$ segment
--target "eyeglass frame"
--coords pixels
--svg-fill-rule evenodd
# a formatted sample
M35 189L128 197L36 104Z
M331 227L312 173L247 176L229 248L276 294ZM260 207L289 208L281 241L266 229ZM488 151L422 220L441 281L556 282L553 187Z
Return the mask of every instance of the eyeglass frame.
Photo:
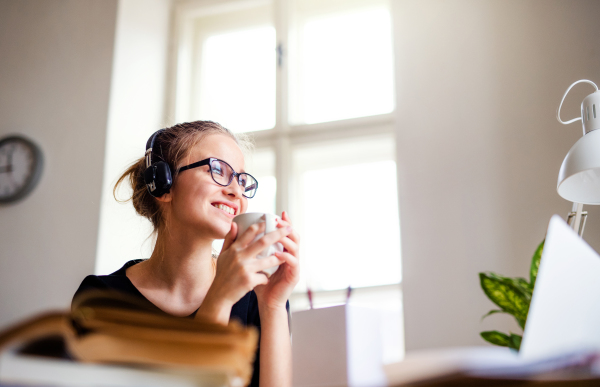
M239 179L241 175L246 175L251 177L255 182L255 187L253 196L247 196L243 193L241 194L245 197L249 199L254 197L258 188L258 180L251 175L245 172L239 173L235 171L231 165L220 159L211 157L202 160L182 167L177 170L177 175L183 171L190 169L196 168L201 166L208 165L212 180L219 185L224 187L229 186L236 177L237 182L240 187L242 187L240 183ZM218 161L225 164L231 169L232 173L229 180L228 184L221 184L215 179L211 165L212 161Z

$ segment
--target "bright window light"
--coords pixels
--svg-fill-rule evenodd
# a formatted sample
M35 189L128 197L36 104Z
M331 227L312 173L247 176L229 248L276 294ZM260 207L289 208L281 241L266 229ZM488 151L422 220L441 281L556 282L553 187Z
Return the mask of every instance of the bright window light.
M394 110L392 35L389 9L381 8L359 11L317 16L301 20L297 31L298 63L293 64L291 110L293 123L315 123L388 113Z
M275 29L269 26L210 36L204 42L201 58L200 81L200 91L196 109L200 119L216 121L235 132L245 132L269 129L275 126L275 64Z
M250 156L246 158L246 171L256 178L258 182L258 189L254 198L248 200L248 207L247 212L264 212L275 213L276 199L276 194L277 182L275 176L275 151L271 148L264 148L260 149L256 149Z
M247 212L262 212L275 213L276 181L275 176L256 176L259 183L259 188L254 198L248 200L248 207Z
M373 286L398 283L401 281L400 248L395 162L390 160L306 171L302 176L303 216L304 221L302 257L306 257L308 266L305 272L307 285L316 290L328 290Z

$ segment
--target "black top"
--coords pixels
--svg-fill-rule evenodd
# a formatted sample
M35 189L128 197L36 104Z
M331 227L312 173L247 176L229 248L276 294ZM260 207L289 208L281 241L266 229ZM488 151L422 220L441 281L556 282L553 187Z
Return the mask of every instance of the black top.
M126 275L126 269L144 260L142 259L135 259L127 262L123 267L111 274L98 276L92 275L87 276L83 281L76 292L74 298L82 292L92 289L107 289L116 290L134 296L151 303L133 284ZM255 326L258 330L260 336L260 319L258 307L257 297L254 291L250 291L245 295L236 303L232 307L230 318L236 319L245 326ZM258 345L254 362L254 369L251 382L250 387L259 387L259 363L260 345ZM197 310L189 316L194 318ZM289 314L289 302L286 305Z

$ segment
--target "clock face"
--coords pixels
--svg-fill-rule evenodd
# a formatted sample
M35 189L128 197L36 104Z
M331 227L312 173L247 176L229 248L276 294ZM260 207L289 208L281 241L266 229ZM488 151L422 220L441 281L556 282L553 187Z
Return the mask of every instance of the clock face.
M37 146L29 140L18 136L11 136L0 140L0 203L12 202L20 199L26 196L36 185L41 175L42 165L42 156L41 152Z

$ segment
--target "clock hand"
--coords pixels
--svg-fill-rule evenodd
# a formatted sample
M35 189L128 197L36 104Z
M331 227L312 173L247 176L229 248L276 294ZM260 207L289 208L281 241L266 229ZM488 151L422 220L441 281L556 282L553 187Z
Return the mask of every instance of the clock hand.
M0 173L12 172L12 160L13 158L14 146L12 150L8 152L7 157L8 165L7 165L4 167L0 167Z

